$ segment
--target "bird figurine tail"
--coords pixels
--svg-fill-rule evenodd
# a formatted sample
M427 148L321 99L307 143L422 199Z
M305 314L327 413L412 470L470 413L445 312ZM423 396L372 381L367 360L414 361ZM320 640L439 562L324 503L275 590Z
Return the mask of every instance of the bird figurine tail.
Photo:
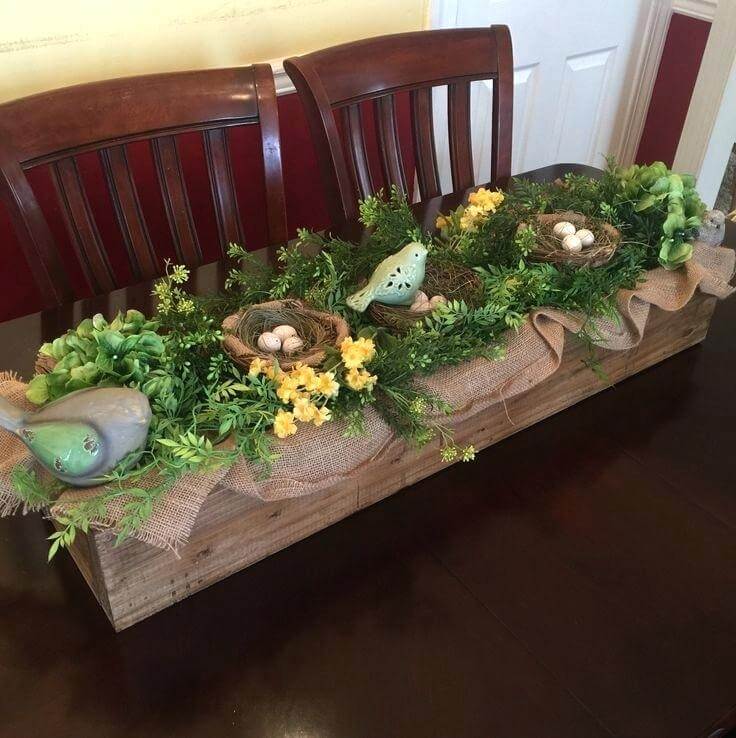
M0 427L12 432L16 432L23 426L25 419L25 412L19 408L13 405L5 399L0 397Z
M367 285L366 287L353 294L346 298L346 302L349 307L358 312L364 312L367 308L372 300L374 295L373 291Z

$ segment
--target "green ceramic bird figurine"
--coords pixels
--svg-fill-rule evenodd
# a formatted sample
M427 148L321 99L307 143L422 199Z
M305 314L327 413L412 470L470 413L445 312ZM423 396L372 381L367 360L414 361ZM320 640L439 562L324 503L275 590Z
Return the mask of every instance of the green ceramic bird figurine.
M89 388L73 392L47 405L37 412L26 412L0 397L0 427L17 435L46 469L56 477L73 486L92 486L104 482L103 477L129 455L142 450L145 444L151 419L151 409L147 396L131 388ZM138 459L131 457L131 463Z
M366 286L347 298L347 305L358 312L364 312L372 301L393 305L411 305L416 294L424 281L427 250L425 246L418 242L412 242L403 247L400 251L384 259L376 268Z

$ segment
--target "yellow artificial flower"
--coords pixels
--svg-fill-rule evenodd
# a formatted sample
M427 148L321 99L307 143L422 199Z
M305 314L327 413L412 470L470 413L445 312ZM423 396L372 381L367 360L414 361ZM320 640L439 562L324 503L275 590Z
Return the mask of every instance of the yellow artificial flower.
M319 427L325 422L331 420L331 411L326 407L322 407L320 408L315 408L316 412L313 418L313 422L315 426Z
M276 370L274 365L268 362L263 369L263 373L266 377L272 381L276 379Z
M294 414L283 410L279 410L276 415L274 420L273 429L277 437L283 439L296 433L297 427L294 421Z
M485 219L486 213L480 206L471 204L465 208L460 220L460 226L462 230L469 231L474 231L477 227L477 225Z
M251 361L248 372L249 376L257 376L265 372L266 367L271 364L258 357Z
M300 363L296 363L298 364L291 370L290 375L297 381L299 385L304 387L308 391L313 392L317 382L317 375L313 368Z
M285 404L286 404L300 396L299 389L299 383L295 378L289 375L283 374L278 377L279 385L276 391L278 398Z
M485 188L481 187L477 191L470 194L468 198L469 204L480 208L487 213L495 212L504 199L503 193L499 191L491 191Z
M344 365L347 369L359 368L371 361L375 354L375 345L373 340L361 337L355 341L350 337L346 337L341 344L340 348Z
M345 381L352 390L360 391L367 388L372 389L377 380L376 376L363 369L350 368L345 374Z
M446 228L449 224L448 220L444 215L439 215L436 220L435 225L436 229L441 229Z
M293 414L296 419L302 422L310 422L316 417L317 409L312 403L308 397L302 396L293 401Z
M315 391L320 394L324 395L326 397L331 397L338 394L339 388L339 383L335 380L335 376L334 372L328 372L319 373L317 380Z

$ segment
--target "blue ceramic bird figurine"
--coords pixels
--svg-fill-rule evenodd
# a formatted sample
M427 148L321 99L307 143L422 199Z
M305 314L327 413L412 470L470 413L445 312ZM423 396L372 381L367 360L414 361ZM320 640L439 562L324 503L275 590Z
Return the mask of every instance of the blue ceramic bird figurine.
M417 292L420 288L424 279L427 250L425 246L418 242L412 242L403 247L400 251L386 258L378 264L366 286L346 299L347 305L358 312L364 312L372 301L393 305L411 305Z
M73 486L93 486L104 481L103 477L115 468L125 458L142 450L145 445L152 414L148 398L137 390L126 388L89 388L73 392L47 405L37 412L26 412L0 397L0 427L17 435L46 469L56 477ZM138 459L131 457L131 463Z

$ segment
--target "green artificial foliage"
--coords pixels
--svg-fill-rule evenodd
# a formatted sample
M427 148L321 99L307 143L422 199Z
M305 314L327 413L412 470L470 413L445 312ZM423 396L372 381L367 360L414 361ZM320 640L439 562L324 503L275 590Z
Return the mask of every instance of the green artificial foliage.
M695 188L695 180L693 176L673 173L661 161L647 166L634 165L625 169L609 167L609 181L613 180L609 201L612 211L628 231L628 236L658 247L658 262L668 270L677 269L692 257L692 239L702 223L702 217L706 209Z
M163 339L155 332L159 324L148 319L138 310L128 310L125 315L119 314L109 324L100 313L89 319L83 320L77 327L51 342L42 345L39 352L43 356L49 357L57 363L49 374L40 374L33 378L27 391L27 399L36 404L42 404L59 398L73 391L97 386L127 386L139 388L152 370L158 367L164 350Z
M246 305L287 297L300 299L316 309L337 313L347 319L354 339L372 347L366 370L352 378L362 383L360 391L350 383L341 351L329 350L321 371L334 377L336 391L320 401L327 416L345 421L347 437L364 432L364 408L371 404L401 437L419 446L439 437L444 460L473 459L474 448L457 449L447 428L436 419L453 411L443 400L424 389L421 377L478 357L501 361L508 337L521 327L531 310L546 306L583 313L588 319L578 337L590 348L589 366L595 370L596 317L618 318L616 295L621 288L633 289L657 263L672 270L691 258L691 240L704 209L691 178L672 173L662 164L621 169L612 161L600 180L572 174L549 184L514 180L505 196L486 192L472 202L440 217L437 231L423 233L407 200L396 189L367 198L360 206L361 222L371 230L359 247L338 237L301 230L297 242L278 251L278 270L233 243L227 252L235 263L223 294L196 297L186 292L187 271L182 267L167 267L167 275L154 287L159 309L154 321L133 310L109 323L97 315L40 350L58 361L51 374L34 377L28 396L39 404L82 387L110 384L137 387L149 396L153 412L148 443L140 463L134 469L123 464L111 474L102 495L68 510L60 521L63 529L52 537L52 554L73 542L77 530L85 531L111 500L126 494L125 516L118 528L121 538L136 531L150 514L157 500L182 473L205 472L242 457L258 465L265 475L277 453L272 445L274 424L285 408L278 381L260 371L241 371L221 349L223 318ZM457 265L474 270L482 282L482 298L471 306L460 300L449 300L399 335L371 323L369 314L350 310L345 299L369 278L376 265L411 241L420 241L428 247L427 265ZM534 242L533 224L537 214L567 209L606 220L621 230L623 238L612 260L596 268L533 262L529 257ZM24 469L14 475L15 488L29 507L50 505L57 490L47 489ZM151 490L140 481L153 475L158 481Z

